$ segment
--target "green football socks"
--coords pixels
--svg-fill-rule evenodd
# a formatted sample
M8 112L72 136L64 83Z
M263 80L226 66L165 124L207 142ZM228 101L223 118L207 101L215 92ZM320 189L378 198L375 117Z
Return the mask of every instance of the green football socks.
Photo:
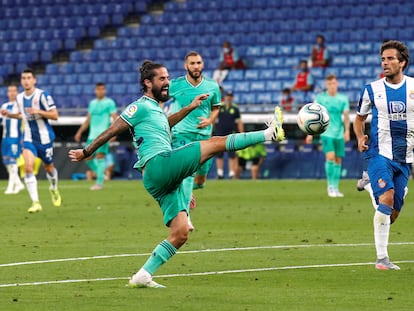
M164 240L155 248L150 257L146 262L143 267L146 271L152 275L153 275L158 268L172 257L177 251L177 250L168 240Z
M265 138L264 131L252 131L254 132L241 133L231 134L227 136L226 143L226 150L229 151L234 151L243 149L251 145L264 142Z

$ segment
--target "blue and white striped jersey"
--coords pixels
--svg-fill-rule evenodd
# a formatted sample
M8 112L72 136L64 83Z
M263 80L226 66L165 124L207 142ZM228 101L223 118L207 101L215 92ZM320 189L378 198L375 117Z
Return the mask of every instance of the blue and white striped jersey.
M361 93L357 111L357 114L363 116L372 113L371 129L369 147L366 153L368 157L379 154L389 159L402 163L413 163L414 134L414 78L405 76L400 84L391 84L385 81L385 78L377 80L365 86Z
M3 116L0 115L0 119L2 120L3 132L2 137L5 138L21 138L22 134L22 129L21 125L22 121L20 119L10 118ZM4 103L1 107L1 110L6 110L11 114L16 114L19 112L17 106L16 102L6 102L8 103Z
M24 123L24 142L31 142L37 144L46 144L51 143L55 140L55 135L53 130L47 119L38 114L28 114L26 108L32 108L48 111L56 108L52 97L46 92L40 89L36 88L34 92L30 96L26 96L23 92L18 94L16 99L19 111L22 115Z

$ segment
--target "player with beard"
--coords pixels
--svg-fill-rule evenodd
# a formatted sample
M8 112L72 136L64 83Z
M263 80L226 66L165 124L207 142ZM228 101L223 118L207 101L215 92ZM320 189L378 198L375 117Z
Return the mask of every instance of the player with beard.
M170 81L170 96L173 100L172 107L172 113L176 112L189 105L196 96L202 94L210 94L199 107L191 112L186 118L172 129L173 137L172 141L174 149L194 141L206 140L210 138L212 134L212 127L216 120L220 111L221 101L221 95L220 88L217 82L202 75L204 65L202 57L198 52L191 51L185 57L184 67L188 74ZM191 190L196 189L203 188L212 163L212 159L202 165L195 175L189 177L184 180L184 193L186 202L190 205L190 201L195 207L195 201ZM194 228L189 217L189 225L192 231Z
M183 196L183 180L198 170L200 166L219 152L240 150L252 145L266 141L280 141L284 139L281 110L276 108L274 117L265 130L233 134L221 137L213 137L207 140L194 142L176 149L172 149L170 129L177 124L193 111L198 109L210 95L206 94L200 94L181 110L167 117L162 107L169 97L169 87L170 83L167 69L161 64L145 61L140 68L140 82L144 92L143 96L129 105L113 123L84 149L70 150L68 155L74 162L83 160L89 157L112 137L127 130L131 131L137 149L138 161L134 166L143 174L143 184L146 189L160 205L163 215L164 224L169 228L169 234L167 238L157 245L144 265L129 281L129 287L141 287L162 288L163 286L153 281L152 276L158 268L172 257L177 251L187 241L189 229L187 216L189 207Z

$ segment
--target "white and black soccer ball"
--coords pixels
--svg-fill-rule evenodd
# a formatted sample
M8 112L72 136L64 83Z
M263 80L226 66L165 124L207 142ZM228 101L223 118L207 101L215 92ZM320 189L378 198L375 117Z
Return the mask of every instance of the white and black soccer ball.
M308 103L301 108L298 114L297 123L300 129L305 133L311 135L315 135L323 133L329 125L330 118L327 109L323 106L317 103Z

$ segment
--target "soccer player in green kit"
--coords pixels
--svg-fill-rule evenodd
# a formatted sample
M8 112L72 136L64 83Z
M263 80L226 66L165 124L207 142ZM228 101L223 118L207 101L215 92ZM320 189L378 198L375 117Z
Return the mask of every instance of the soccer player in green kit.
M210 138L212 134L212 128L220 111L221 101L221 93L220 88L217 82L202 75L204 65L202 57L198 52L191 51L185 56L184 65L187 75L171 80L170 85L170 96L173 100L172 107L172 114L189 105L196 96L202 94L209 94L209 96L198 108L194 110L181 122L174 126L172 130L173 136L172 140L173 148L177 148L194 141L206 140ZM183 181L185 199L189 205L192 199L192 190L195 189L203 188L209 171L212 164L213 158L204 163L194 175L187 178ZM189 216L189 226L194 229Z
M280 108L276 107L274 117L268 125L268 129L254 132L241 133L220 137L213 137L208 140L197 141L176 149L172 149L170 132L172 127L180 121L192 111L198 108L211 95L202 94L195 97L191 103L179 111L167 117L162 107L169 98L169 77L167 69L161 64L145 61L140 68L140 83L145 94L136 101L130 104L113 123L84 149L70 150L68 155L73 162L80 161L92 156L95 151L112 137L122 132L130 130L137 149L138 161L134 166L143 174L143 185L159 204L162 210L164 223L169 229L169 236L156 246L151 255L139 271L130 278L129 287L141 287L162 288L165 287L153 281L152 276L159 267L171 258L182 245L187 241L189 229L187 216L189 207L184 198L182 181L198 170L200 166L219 152L240 150L250 145L267 141L281 141L285 137L282 125L283 117Z
M341 197L345 196L339 191L339 181L341 176L342 164L342 159L345 154L345 142L350 141L349 101L347 96L342 94L338 93L338 82L336 76L330 73L325 79L326 87L326 92L321 93L316 96L316 102L324 106L328 111L330 118L330 122L326 131L320 135L323 150L325 154L325 169L327 180L327 191L329 197ZM308 136L306 141L310 142L312 136Z
M96 98L89 103L88 110L88 114L85 121L80 127L75 135L75 141L80 142L82 133L89 127L89 134L87 140L87 145L102 132L110 126L111 122L111 117L114 121L117 117L117 110L115 102L110 98L106 97L106 88L104 83L98 82L95 86L95 92ZM106 166L105 157L109 152L109 143L106 143L97 150L95 158L89 161L88 160L88 165L92 171L96 172L96 184L89 189L93 190L102 190L105 176L105 170Z

